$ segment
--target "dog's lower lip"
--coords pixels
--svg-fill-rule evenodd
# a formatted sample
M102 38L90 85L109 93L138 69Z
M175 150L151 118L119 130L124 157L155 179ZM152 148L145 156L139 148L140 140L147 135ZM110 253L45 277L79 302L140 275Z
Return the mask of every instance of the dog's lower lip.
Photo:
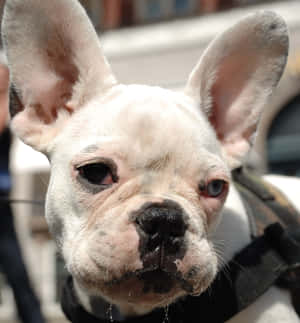
M183 279L179 273L170 273L158 267L154 269L144 269L135 274L139 279L146 281L146 288L145 293L152 288L156 291L161 293L162 291L167 292L169 291L168 286L172 286L178 283L184 291L185 291L189 294L193 294L194 290L193 286ZM165 286L161 288L160 284Z
M144 292L146 293L152 290L157 293L164 294L162 293L167 293L171 290L175 283L174 279L167 273L162 270L158 269L156 270L148 271L138 274L138 278L144 282Z

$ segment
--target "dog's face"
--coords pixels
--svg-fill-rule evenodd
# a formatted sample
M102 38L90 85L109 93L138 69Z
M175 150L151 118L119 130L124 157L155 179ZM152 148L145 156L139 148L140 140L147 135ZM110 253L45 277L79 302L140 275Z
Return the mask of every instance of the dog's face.
M228 166L223 159L220 146L206 119L197 114L194 101L184 95L165 90L134 85L130 86L114 86L101 100L93 100L74 116L74 121L65 128L51 158L55 170L52 174L47 203L47 217L54 226L54 235L59 239L68 268L81 284L96 293L99 289L111 302L125 301L149 306L166 304L185 293L199 293L205 289L215 276L217 269L217 257L212 244L208 237L215 223L227 193L229 178ZM111 113L105 114L107 108Z
M130 307L136 313L149 311L158 306L164 306L187 294L200 294L210 285L220 266L213 237L229 187L231 169L237 166L248 151L263 105L280 78L286 61L288 42L286 26L274 13L257 13L246 18L216 39L207 50L191 75L183 92L177 92L149 86L118 84L101 52L96 34L78 2L71 0L38 1L34 0L7 0L3 27L4 39L12 80L12 92L11 101L13 113L12 128L24 141L47 155L51 163L51 178L47 196L46 215L51 230L67 265L82 293L93 297L99 296L123 308Z

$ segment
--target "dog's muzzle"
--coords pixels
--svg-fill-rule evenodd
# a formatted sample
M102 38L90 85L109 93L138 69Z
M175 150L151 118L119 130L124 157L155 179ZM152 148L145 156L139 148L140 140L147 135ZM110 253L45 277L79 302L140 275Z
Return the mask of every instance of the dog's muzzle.
M185 248L184 238L187 227L185 214L182 208L177 203L167 200L162 203L147 203L135 214L136 218L135 221L140 240L139 250L143 264L143 269L139 277L145 281L150 281L158 283L162 279L164 282L164 286L172 285L171 281L174 277L180 279L180 274L177 269L176 260L184 258ZM154 285L154 290L156 289Z

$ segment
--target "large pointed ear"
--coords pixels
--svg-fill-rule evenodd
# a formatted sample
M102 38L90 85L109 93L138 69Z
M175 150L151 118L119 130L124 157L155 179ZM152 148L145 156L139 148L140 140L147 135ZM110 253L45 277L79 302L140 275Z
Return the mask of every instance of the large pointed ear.
M288 52L288 34L286 24L279 16L272 12L261 11L246 17L215 39L204 53L198 64L190 75L185 91L190 96L196 99L203 110L207 115L222 145L224 152L228 159L229 165L233 168L239 165L251 146L257 126L258 121L267 100L282 75L286 63Z
M12 127L19 137L25 142L38 150L46 152L50 143L73 112L86 103L93 95L103 93L116 83L115 79L105 58L102 53L96 33L84 10L77 0L6 0L2 29L4 45L11 75L11 104L13 113L17 113L12 119Z

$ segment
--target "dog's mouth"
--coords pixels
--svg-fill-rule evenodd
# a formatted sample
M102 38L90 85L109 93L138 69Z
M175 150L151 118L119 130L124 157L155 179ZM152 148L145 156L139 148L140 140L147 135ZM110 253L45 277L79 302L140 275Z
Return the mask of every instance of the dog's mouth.
M170 273L165 271L160 268L148 271L144 271L137 273L137 277L143 284L143 293L150 293L165 294L169 293L173 289L179 287L187 293L193 293L193 286L186 280L182 276L179 272Z
M85 244L80 244L79 248L75 250L72 272L81 287L91 294L99 295L108 301L115 304L125 303L130 304L138 304L145 306L165 306L177 299L189 294L196 295L204 291L212 281L215 273L214 264L215 259L208 242L204 239L196 239L189 231L179 232L175 222L173 231L168 234L167 224L163 225L164 232L157 224L156 229L147 234L134 226L128 226L123 236L108 235L102 236L96 231Z
M90 258L96 270L91 274L84 269L74 272L81 283L90 289L107 290L109 295L112 290L113 294L118 293L127 293L132 295L149 296L160 295L161 297L173 294L174 292L182 294L194 294L199 288L199 283L205 275L202 275L202 270L195 265L187 266L187 270L181 270L180 264L184 264L185 246L181 239L169 241L163 241L154 248L145 248L141 256L142 267L137 269L123 271L122 275L116 275L108 268L103 266L93 257ZM111 275L107 280L108 275Z
M136 281L138 285L142 286L140 291L144 294L167 294L172 293L172 290L177 290L179 289L184 291L188 294L193 294L194 290L193 284L187 279L177 270L175 265L170 268L170 266L166 267L161 264L153 265L145 267L136 271L126 273L121 277L105 283L106 287L113 286L120 286L129 282ZM191 272L195 273L196 271L194 268Z
M192 292L193 288L182 276L182 274L177 270L176 262L178 258L182 258L181 254L177 252L179 250L174 251L179 247L174 248L174 244L162 243L154 249L150 251L144 253L142 258L143 262L143 269L136 272L136 276L144 285L143 292L147 293L151 292L160 294L169 293L176 285L180 285L182 289L189 293ZM173 249L173 253L169 251Z
M163 307L169 304L179 297L189 294L193 294L193 286L178 273L170 273L159 268L152 270L144 269L133 272L129 272L125 274L119 279L106 282L102 286L101 291L106 298L111 301L116 303L120 302L130 304L145 306Z
M141 268L130 268L128 264L120 268L126 269L119 275L108 267L99 267L100 265L92 261L89 266L80 267L79 270L73 272L79 284L90 293L101 296L107 301L116 304L128 304L131 306L142 306L146 308L159 307L167 306L175 300L186 295L197 295L204 291L212 281L213 271L197 262L189 260L194 258L192 253L182 258L178 257L178 253L167 252L161 245L151 252L145 252ZM95 271L91 272L85 269L91 268L93 263L95 266Z
M152 292L162 294L170 292L170 290L174 287L175 281L174 277L160 269L155 270L143 272L138 274L137 276L139 280L140 280L144 283L144 287L143 292L146 293Z

